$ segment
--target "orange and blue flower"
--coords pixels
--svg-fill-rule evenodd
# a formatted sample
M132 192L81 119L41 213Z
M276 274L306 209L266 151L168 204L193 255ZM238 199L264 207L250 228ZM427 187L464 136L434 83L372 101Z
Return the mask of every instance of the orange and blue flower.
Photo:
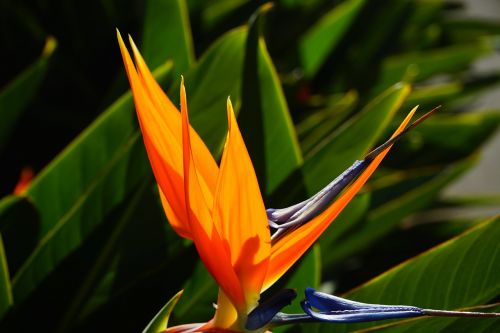
M214 319L202 324L190 324L170 328L165 332L237 332L264 331L271 325L286 322L319 320L336 321L355 321L407 317L424 314L413 307L397 307L363 304L329 297L312 290L307 290L303 307L306 314L286 315L279 311L296 297L294 290L284 290L266 302L259 304L260 295L286 273L319 237L359 191L381 162L395 141L409 129L425 119L430 113L407 127L416 109L412 110L397 129L390 140L370 153L347 170L324 189L310 199L288 208L266 210L251 160L239 129L230 99L227 100L228 133L219 167L200 137L189 123L187 99L183 81L180 90L180 113L162 90L153 77L131 38L130 42L135 62L134 63L118 31L119 44L132 91L145 146L158 185L161 201L170 224L179 235L193 242L203 263L220 287Z

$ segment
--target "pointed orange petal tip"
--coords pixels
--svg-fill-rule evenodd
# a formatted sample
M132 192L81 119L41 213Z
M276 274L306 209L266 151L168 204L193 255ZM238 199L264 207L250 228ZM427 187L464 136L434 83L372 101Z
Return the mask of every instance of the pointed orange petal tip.
M417 105L409 112L410 116L410 120L412 118L414 114L417 110L419 107L419 105Z
M232 120L235 117L234 112L234 111L230 97L231 96L228 96L227 101L227 110L228 128L228 132L231 130Z
M185 87L184 82L184 78L181 74L180 94L181 113L181 115L184 111L186 113L188 112L187 107L187 96Z
M132 49L134 56L134 58L137 60L135 61L142 60L142 58L138 49L131 35L129 33L128 37L129 43Z
M118 29L119 28L116 28L116 32L118 41L120 48L123 54L123 50L127 48L126 47L120 32Z
M187 99L185 85L184 81L184 77L185 76L181 75L180 92L181 105L182 104L184 100L184 104L185 103Z

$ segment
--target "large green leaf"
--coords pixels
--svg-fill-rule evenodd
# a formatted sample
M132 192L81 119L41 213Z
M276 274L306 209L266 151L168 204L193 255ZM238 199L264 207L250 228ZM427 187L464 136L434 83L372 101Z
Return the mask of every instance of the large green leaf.
M164 303L163 296L180 289L183 282L192 271L195 251L189 247L183 245L183 241L167 223L157 194L158 188L145 179L134 192L107 217L107 222L101 230L105 231L97 241L91 242L87 241L78 252L84 254L90 252L95 253L84 272L80 274L78 288L62 313L73 331L85 331L97 324L102 328L111 328L115 330L142 329L152 316ZM67 331L69 326L59 325L61 331ZM63 275L68 273L58 269L55 274ZM119 319L122 317L130 318L130 321ZM144 184L147 187L145 191L141 188ZM176 274L172 275L173 266Z
M419 105L424 108L442 104L451 98L452 99L462 92L464 87L462 83L458 81L452 81L454 82L441 83L441 84L419 87L414 89L406 101L405 106L409 107L412 105Z
M418 331L425 332L438 332L442 333L467 332L482 333L480 332L490 333L495 332L495 329L499 326L500 319L496 318L456 318L435 317L431 318L416 318L407 320L403 320L379 325L370 328L368 332L414 332ZM487 305L459 309L465 311L498 312L500 311L500 307L498 303ZM363 328L360 332L364 332Z
M299 123L296 128L300 141L302 151L306 154L321 142L328 134L333 132L335 128L345 120L356 105L358 101L358 97L357 93L353 91L349 91L349 92L332 97L326 108L309 114L306 118Z
M9 195L0 200L0 232L3 238L3 245L8 261L8 267L11 275L14 276L35 247L38 241L40 223L36 209L30 200L24 197L15 195Z
M435 22L439 20L445 2L441 0L423 1L415 0L417 1L411 1L411 7L406 13L405 22L400 37L400 42L406 49L419 50L427 49L436 44L441 36L441 29Z
M183 287L184 292L184 296L180 301L174 313L175 319L182 323L193 322L203 320L207 320L206 314L213 310L212 305L217 299L218 286L214 279L210 275L201 261L199 261L196 266L190 278Z
M500 75L495 73L479 76L465 81L457 79L441 83L416 87L405 103L406 106L419 105L424 108L431 108L437 105L442 105L444 110L457 109L463 108L465 103L472 102L478 98L480 94L489 90L492 86L500 81Z
M386 91L370 103L358 114L324 140L306 158L303 169L306 185L309 193L314 193L324 186L348 167L356 160L362 158L363 154L372 147L389 124L391 119L404 101L410 91L410 86L403 84L397 84Z
M48 67L49 61L56 47L57 43L54 38L49 37L46 42L44 49L40 58L20 74L11 82L0 90L0 150L2 149L9 137L18 119L23 111L30 102L37 92L42 82Z
M241 81L246 33L246 28L237 28L227 33L217 40L201 58L199 62L185 77L185 82L190 113L190 121L214 156L219 156L222 146L227 130L226 102L229 95L237 113L241 105ZM175 85L171 95L174 99L178 98L179 85Z
M243 73L242 96L242 106L238 117L238 121L260 183L262 192L269 194L295 170L302 164L302 158L286 102L277 73L267 50L265 42L260 33L264 13L271 7L263 5L250 21L250 27L247 37Z
M296 289L298 295L297 299L293 301L291 305L284 308L284 311L288 313L301 313L302 311L299 300L303 297L305 289L309 287L318 288L321 280L321 252L320 247L317 243L308 251L296 266L286 284L286 288Z
M342 3L326 14L309 29L300 40L299 45L299 50L302 64L306 77L310 77L314 76L335 46L341 39L366 1L362 0L347 0Z
M500 285L496 268L500 265L499 256L498 240L500 236L500 219L496 218L480 224L468 231L416 257L405 262L386 272L345 296L351 299L381 304L409 304L425 308L450 309L457 309L482 304L496 298L500 290ZM393 329L398 332L403 331L407 332L424 331L429 332L425 328L434 328L429 331L440 331L440 324L447 326L450 322L446 319L439 318L432 321L438 326L426 326L429 319L420 319ZM373 324L358 324L346 326L335 326L341 331L351 331L362 327L373 326ZM476 319L480 323L483 319Z
M101 223L108 212L123 200L150 171L137 127L133 107L132 97L130 93L126 93L106 111L43 170L23 195L29 198L37 208L41 221L38 245L14 277L12 281L15 302L21 301L70 253L80 245L95 227ZM158 69L157 76L160 81L164 81L172 66L168 64Z
M250 0L219 0L217 1L205 1L203 4L204 8L202 10L201 16L202 20L203 28L207 30L212 29L226 20L236 11L242 7L250 3Z
M282 311L286 313L302 313L303 311L300 305L300 301L303 297L305 289L309 287L318 289L321 281L321 254L320 245L316 244L305 254L290 272L285 275L283 279L287 279L285 287L287 288L294 289L297 293L297 298L292 301L291 305L284 307ZM288 332L291 327L285 326L273 327L272 332L279 333Z
M500 113L497 111L484 111L454 115L438 115L425 123L417 131L422 137L423 142L433 147L433 149L438 149L452 153L469 154L481 146L482 143L496 131L500 123Z
M374 242L389 232L399 224L403 218L424 208L431 203L444 186L448 184L474 165L475 160L470 158L449 167L430 179L410 190L408 190L379 206L370 212L363 223L357 225L356 232L351 234L348 238L339 241L336 246L329 259L335 261L346 258L359 251L368 247ZM403 180L399 176L397 180L398 185ZM371 197L376 197L378 193L374 191Z
M180 291L170 299L167 303L156 315L153 319L143 331L143 333L159 333L164 331L168 324L169 318L175 306L181 297L183 292L184 291Z
M319 243L323 250L322 261L327 271L332 263L335 259L335 254L337 245L348 232L356 233L355 227L364 220L363 219L369 208L371 193L369 192L365 192L362 194L354 197L347 207L341 212L332 225L320 236Z
M187 7L185 0L148 0L146 3L146 12L144 26L142 49L142 53L150 68L156 68L164 63L169 59L173 59L175 74L178 75L185 74L194 62L194 51Z
M500 113L494 110L486 111L455 114L437 114L410 133L407 140L402 141L394 158L392 158L391 163L398 163L399 167L411 165L434 165L441 164L445 165L464 158L470 155L479 149L491 136L495 134L500 124Z
M460 43L473 41L484 36L495 35L500 35L500 23L496 20L485 20L474 18L458 19L454 19L443 21L442 27L446 36L452 40L452 41Z
M13 298L11 288L10 278L7 261L5 254L2 238L0 233L0 320L13 304Z
M343 72L344 77L348 83L355 82L357 86L364 90L373 88L373 80L374 76L378 75L380 64L386 56L388 50L393 48L394 41L401 32L402 22L411 10L411 0L387 0L382 7L378 3L371 1L366 2L366 8L360 15L359 24L355 27L359 30L353 34L353 40L346 42L345 54L341 63L337 65L337 70ZM376 91L376 95L400 79L396 79L388 84L383 88ZM352 88L349 84L346 88ZM335 75L331 77L336 79Z
M473 61L482 56L492 53L496 42L495 38L484 38L474 43L470 43L465 45L458 45L422 52L415 52L393 56L384 60L378 85L378 89L386 87L394 82L402 80L409 82L414 82L423 80L437 74L448 73L454 73L465 69L469 67Z
M134 212L141 203L141 199L149 186L150 182L144 180L135 191L133 191L131 199L127 201L127 207L124 209L107 240L105 245L99 250L99 254L88 271L86 273L85 277L80 285L76 294L73 298L59 324L58 332L66 332L71 330L71 326L75 323L80 313L82 306L88 298L92 290L97 283L98 279L112 261L113 256L117 252L117 248L123 233L126 227L134 217Z

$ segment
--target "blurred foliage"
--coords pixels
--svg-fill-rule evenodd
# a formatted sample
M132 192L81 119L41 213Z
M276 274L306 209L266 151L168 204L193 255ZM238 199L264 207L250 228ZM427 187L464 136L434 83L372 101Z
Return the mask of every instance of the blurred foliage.
M320 287L339 294L365 283L346 295L367 302L403 303L447 309L474 307L494 301L499 296L498 260L499 218L483 222L441 214L427 224L424 217L439 211L500 204L498 198L439 199L442 189L476 164L481 147L496 131L500 121L499 109L476 112L472 100L500 81L500 71L484 73L473 70L476 61L500 49L500 22L460 18L461 3L438 0L390 0L383 2L360 0L328 1L277 0L270 11L254 15L263 1L191 0L15 1L0 1L0 42L2 46L0 76L0 150L2 169L0 212L0 332L36 331L40 332L139 331L148 325L150 331L166 323L175 302L171 324L211 319L217 287L197 258L195 249L172 232L161 209L136 120L115 37L115 27L134 36L156 77L177 104L180 73L185 76L192 123L218 159L226 132L225 99L230 95L269 208L289 205L317 191L377 143L383 141L409 109L418 103L424 109L443 104L441 112L412 132L393 149L372 180L305 257L276 285L298 288L299 295L306 286ZM373 328L386 331L455 331L457 327L469 327L468 331L486 331L500 324L492 319L426 319L398 322ZM12 193L22 168L32 167L38 174L23 193ZM325 325L295 326L291 331L322 332ZM184 294L164 306L166 300L184 288ZM366 326L337 326L338 330L357 330Z

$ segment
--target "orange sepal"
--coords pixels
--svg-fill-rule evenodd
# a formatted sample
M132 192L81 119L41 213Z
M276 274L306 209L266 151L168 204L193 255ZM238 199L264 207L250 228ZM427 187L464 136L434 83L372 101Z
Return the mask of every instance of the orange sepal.
M231 301L233 305L240 310L245 307L245 302L240 282L234 270L231 262L230 249L226 240L223 240L213 221L209 204L212 204L200 180L196 163L191 149L191 145L187 106L185 92L183 84L181 82L181 107L183 151L185 207L193 240L201 259L208 270Z
M160 189L160 196L166 214L171 225L180 236L191 239L192 238L185 209L185 201L183 178L181 117L179 112L161 89L149 70L132 40L130 40L139 72L137 70L118 30L117 35L123 59L133 94L137 113L145 145L152 168ZM203 188L210 192L207 196L212 198L215 190L218 168L208 149L194 130L190 127L193 143L194 157L200 166L201 181Z
M154 78L132 39L129 38L138 70L139 75L143 81L147 91L150 95L153 102L157 108L158 112L162 119L163 123L167 126L171 126L171 130L174 136L180 140L181 134L180 121L180 114L177 109L163 91ZM201 179L214 194L216 185L219 169L215 160L207 147L196 131L190 125L191 148L193 152L193 157L196 163Z
M247 306L251 307L257 304L264 279L266 274L270 249L270 235L265 208L256 175L249 155L237 123L229 97L227 101L228 134L222 158L216 192L213 215L214 223L222 227L222 237L229 247L231 254L231 261L242 286L246 298Z

